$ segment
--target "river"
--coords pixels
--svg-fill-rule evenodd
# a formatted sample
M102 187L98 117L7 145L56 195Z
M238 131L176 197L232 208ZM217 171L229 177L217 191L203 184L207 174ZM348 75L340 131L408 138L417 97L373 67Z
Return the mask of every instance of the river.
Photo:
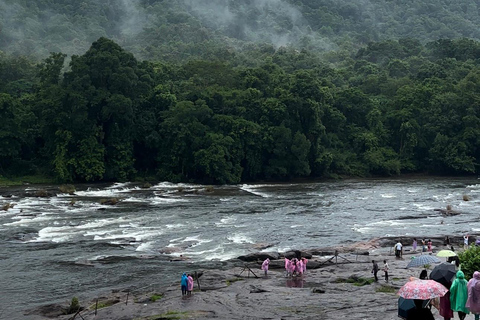
M182 272L210 268L231 267L230 259L256 251L255 244L271 244L267 251L316 248L371 239L375 237L408 235L420 238L480 231L480 178L451 178L423 177L417 178L374 179L354 179L338 181L284 184L249 184L211 187L200 185L160 183L147 188L131 183L100 185L77 185L75 195L61 194L57 186L28 186L0 189L0 208L7 204L14 204L14 208L0 211L0 319L35 319L35 316L23 316L24 310L48 303L66 303L74 296L84 299L106 293L113 289L140 288L152 283L162 285L177 281ZM460 215L445 217L433 209L444 208L450 204ZM55 196L44 198L29 196L42 189L47 190ZM121 201L115 205L101 205L101 199L117 198ZM188 259L184 261L169 261L180 257ZM471 201L463 201L465 195Z

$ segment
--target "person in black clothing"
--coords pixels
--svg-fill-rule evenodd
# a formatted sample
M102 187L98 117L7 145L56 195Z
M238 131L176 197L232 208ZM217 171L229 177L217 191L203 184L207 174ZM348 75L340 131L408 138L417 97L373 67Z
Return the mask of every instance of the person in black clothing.
M427 278L427 269L426 271L425 269L421 271L419 278L422 280L426 280Z
M430 309L424 308L422 307L423 301L424 300L420 300L416 299L414 300L415 308L409 310L407 314L407 319L405 320L435 320L435 319Z
M372 271L371 271L374 275L375 282L378 282L377 271L378 273L379 268L377 263L373 260L372 259L373 268L372 266Z

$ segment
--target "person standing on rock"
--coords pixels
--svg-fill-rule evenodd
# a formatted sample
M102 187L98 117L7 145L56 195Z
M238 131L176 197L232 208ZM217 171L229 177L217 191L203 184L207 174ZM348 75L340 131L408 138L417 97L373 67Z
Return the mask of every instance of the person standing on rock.
M430 238L427 243L427 248L428 252L432 252L432 242Z
M406 320L435 320L435 319L430 309L427 308L423 308L423 304L424 300L414 299L414 301L415 307L411 309L408 311Z
M385 280L388 284L388 276L389 276L388 274L389 268L388 264L386 260L382 261L384 262L383 270L384 272Z
M469 239L468 241L469 237L469 236L467 233L464 237L463 235L464 241L464 250L467 250L469 245Z
M465 306L468 298L468 293L467 282L464 277L464 273L461 271L457 271L456 278L453 282L450 288L450 295L451 309L458 312L459 319L464 320L466 316L469 312L468 308Z
M415 253L417 249L417 241L415 237L413 240L412 248Z
M372 272L374 276L375 282L378 282L377 271L378 273L379 268L377 263L373 260L372 261L372 269L371 273Z
M479 317L480 311L480 272L476 271L475 271L472 278L469 281L467 285L468 292L468 296L466 304L466 307L474 314L475 318L475 320L479 320L480 316Z
M185 296L187 294L188 282L188 278L186 273L183 273L181 280L181 284L182 296Z
M305 275L307 268L308 259L307 259L304 257L301 258L303 265L303 272Z
M299 276L303 275L303 271L304 267L302 259L301 259L297 261L297 271L298 275L301 275Z
M395 243L395 254L397 258L402 258L403 252L403 246L401 242L399 240L396 245Z
M193 289L194 285L194 281L192 276L189 273L187 276L187 287L188 295L191 296Z
M261 269L264 270L265 277L266 276L267 276L270 260L268 257L267 260L266 258L262 264Z
M283 258L285 259L285 263L286 277L289 277L290 275L290 266L291 262L287 257Z

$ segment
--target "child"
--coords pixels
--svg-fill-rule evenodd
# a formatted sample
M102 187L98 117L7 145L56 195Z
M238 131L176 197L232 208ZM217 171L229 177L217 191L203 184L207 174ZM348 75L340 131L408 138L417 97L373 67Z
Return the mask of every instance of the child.
M387 260L382 261L384 262L384 266L383 269L385 277L385 280L388 284L388 273L389 267L387 262L385 261Z

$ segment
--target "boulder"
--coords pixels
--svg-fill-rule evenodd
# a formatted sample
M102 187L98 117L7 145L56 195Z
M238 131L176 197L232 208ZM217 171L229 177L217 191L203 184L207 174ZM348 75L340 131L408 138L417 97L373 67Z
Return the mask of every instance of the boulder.
M285 253L284 252L284 257L288 258L289 259L295 258L299 259L302 257L309 259L313 258L312 257L312 253L309 251L293 250Z
M279 253L275 252L257 252L259 253L254 253L238 257L239 260L250 262L259 260L262 261L268 258L271 260L276 260L280 257Z
M58 304L49 304L47 305L41 306L37 308L30 310L25 313L25 315L39 315L43 317L50 318L55 318L65 314L66 307L65 309L65 307Z
M258 244L254 244L253 243L252 248L258 250L263 250L268 248L274 246L274 244L268 243L256 243Z

